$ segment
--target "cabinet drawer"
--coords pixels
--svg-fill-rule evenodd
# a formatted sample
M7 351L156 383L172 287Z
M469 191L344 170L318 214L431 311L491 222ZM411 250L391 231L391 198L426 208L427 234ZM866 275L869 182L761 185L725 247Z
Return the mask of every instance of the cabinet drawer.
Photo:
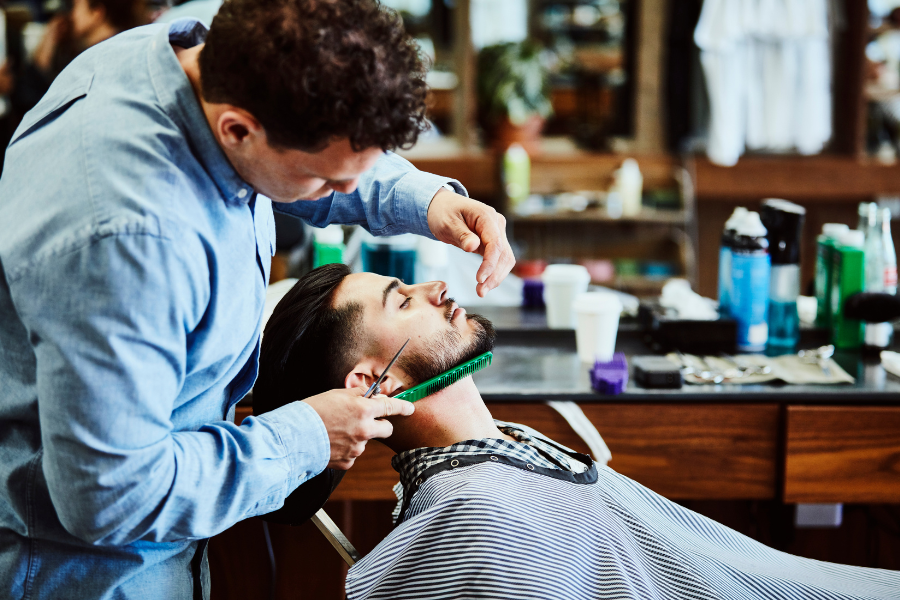
M900 407L810 407L794 406L787 409L787 429L784 498L785 502L900 502Z
M776 470L779 410L777 405L661 404L597 404L582 404L582 409L595 425L609 447L613 457L610 467L660 494L672 499L774 499L776 495Z
M613 458L608 466L670 499L770 499L775 498L778 407L773 405L657 404L628 404L582 403L581 408L598 430L610 449ZM489 404L494 418L526 424L577 451L586 452L587 448L561 417L545 404Z

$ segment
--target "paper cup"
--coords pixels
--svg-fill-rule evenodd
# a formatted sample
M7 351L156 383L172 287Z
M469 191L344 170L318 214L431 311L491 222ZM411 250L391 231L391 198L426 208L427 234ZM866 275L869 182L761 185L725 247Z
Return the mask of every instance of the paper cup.
M592 364L596 361L607 362L612 360L615 349L619 317L623 307L618 297L613 294L601 292L580 293L575 299L573 303L574 312L576 317L576 341L579 358L582 362Z
M544 301L546 305L546 310L548 327L552 329L573 329L575 325L575 318L572 308L572 303L578 294L586 292L590 279L587 269L580 265L555 264L547 267L542 276L544 284Z

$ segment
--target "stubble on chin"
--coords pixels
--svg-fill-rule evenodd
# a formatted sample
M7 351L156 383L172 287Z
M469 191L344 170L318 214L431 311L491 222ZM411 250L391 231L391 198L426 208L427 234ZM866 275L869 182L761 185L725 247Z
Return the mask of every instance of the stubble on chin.
M476 314L466 315L467 321L473 322L473 337L464 345L462 333L451 321L450 327L439 332L426 344L426 350L399 357L398 366L412 379L412 385L418 385L492 349L495 337L493 325L487 319Z

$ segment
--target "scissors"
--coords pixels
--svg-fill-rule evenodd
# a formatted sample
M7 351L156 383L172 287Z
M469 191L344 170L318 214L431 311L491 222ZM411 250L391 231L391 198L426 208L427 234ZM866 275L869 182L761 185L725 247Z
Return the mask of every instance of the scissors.
M411 339L410 337L403 345L393 358L377 380L370 386L364 395L365 399L380 393L380 384L382 383L388 372L405 348Z
M353 566L361 558L360 554L322 508L310 519L316 526L320 530L349 566ZM409 342L411 337L403 345L376 381L369 388L363 396L367 398L380 392L380 386L388 372Z

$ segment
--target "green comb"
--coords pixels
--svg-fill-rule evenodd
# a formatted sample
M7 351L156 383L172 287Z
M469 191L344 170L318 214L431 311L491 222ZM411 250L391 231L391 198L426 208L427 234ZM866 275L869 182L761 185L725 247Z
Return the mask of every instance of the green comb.
M411 402L415 402L440 391L455 383L465 377L475 373L490 365L492 361L492 352L489 351L439 375L400 393L393 397Z

